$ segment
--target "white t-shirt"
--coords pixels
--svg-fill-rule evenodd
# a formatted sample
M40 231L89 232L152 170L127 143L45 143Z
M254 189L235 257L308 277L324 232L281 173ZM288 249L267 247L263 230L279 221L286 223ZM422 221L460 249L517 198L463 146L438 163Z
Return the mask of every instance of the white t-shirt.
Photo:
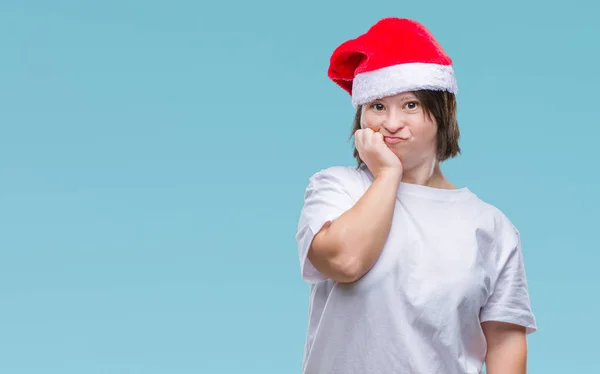
M486 353L486 341L481 328L481 322L491 320L508 322L525 326L530 334L538 329L531 308L520 240L518 231L500 210L476 197L468 188L448 190L403 183L399 187L391 231L377 263L364 277L353 283L338 283L323 276L307 259L307 252L313 238L326 221L332 221L354 205L374 180L367 167L334 166L316 173L310 179L299 221L297 239L302 278L310 283L309 317L303 364L303 374L358 374L373 373L460 374L481 373Z

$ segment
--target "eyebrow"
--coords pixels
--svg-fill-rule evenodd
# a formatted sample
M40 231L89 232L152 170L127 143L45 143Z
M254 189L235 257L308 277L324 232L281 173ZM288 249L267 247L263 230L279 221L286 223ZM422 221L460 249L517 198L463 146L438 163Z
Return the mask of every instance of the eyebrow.
M416 95L415 95L411 93L405 93L407 94L402 94L399 98L400 100L413 99L417 99Z
M410 93L406 92L408 93L403 93L399 96L398 100L402 101L411 100L418 100L418 98L412 93ZM379 102L387 102L389 101L389 97L384 97L382 98L377 98L370 101L369 104L371 104Z

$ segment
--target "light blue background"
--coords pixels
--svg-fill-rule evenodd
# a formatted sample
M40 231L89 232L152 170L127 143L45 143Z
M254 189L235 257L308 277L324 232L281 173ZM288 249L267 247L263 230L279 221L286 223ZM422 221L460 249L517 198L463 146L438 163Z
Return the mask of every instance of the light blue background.
M330 54L338 44L363 32L382 16L412 17L428 26L453 58L460 88L458 96L463 155L444 166L451 180L501 208L521 230L533 304L540 330L530 337L530 373L579 373L596 371L599 302L598 185L599 114L598 110L599 8L591 2L504 1L495 3L434 1L238 2L156 1L1 1L0 11L0 374L184 373L299 373L307 318L308 287L301 281L294 235L308 176L323 167L353 163L349 134L353 112L349 96L325 78Z

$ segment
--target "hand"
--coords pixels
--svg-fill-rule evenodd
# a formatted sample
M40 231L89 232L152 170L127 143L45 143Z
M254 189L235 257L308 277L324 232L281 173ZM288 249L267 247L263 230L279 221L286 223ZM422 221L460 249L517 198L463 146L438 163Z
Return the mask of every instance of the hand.
M355 132L355 144L360 157L364 162L372 173L376 178L383 173L391 172L396 173L401 177L403 170L402 164L400 160L388 147L385 143L382 134L369 128L360 129Z

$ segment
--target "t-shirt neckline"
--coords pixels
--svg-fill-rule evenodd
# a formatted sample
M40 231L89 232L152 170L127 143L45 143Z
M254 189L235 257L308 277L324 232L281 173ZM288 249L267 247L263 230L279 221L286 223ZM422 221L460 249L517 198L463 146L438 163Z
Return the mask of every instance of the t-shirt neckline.
M446 189L410 183L405 182L401 182L399 186L397 194L399 197L408 195L415 196L437 200L441 200L450 201L463 199L474 196L468 187L464 187L453 189ZM370 171L365 165L361 169L366 172L370 180L373 181L374 177Z

